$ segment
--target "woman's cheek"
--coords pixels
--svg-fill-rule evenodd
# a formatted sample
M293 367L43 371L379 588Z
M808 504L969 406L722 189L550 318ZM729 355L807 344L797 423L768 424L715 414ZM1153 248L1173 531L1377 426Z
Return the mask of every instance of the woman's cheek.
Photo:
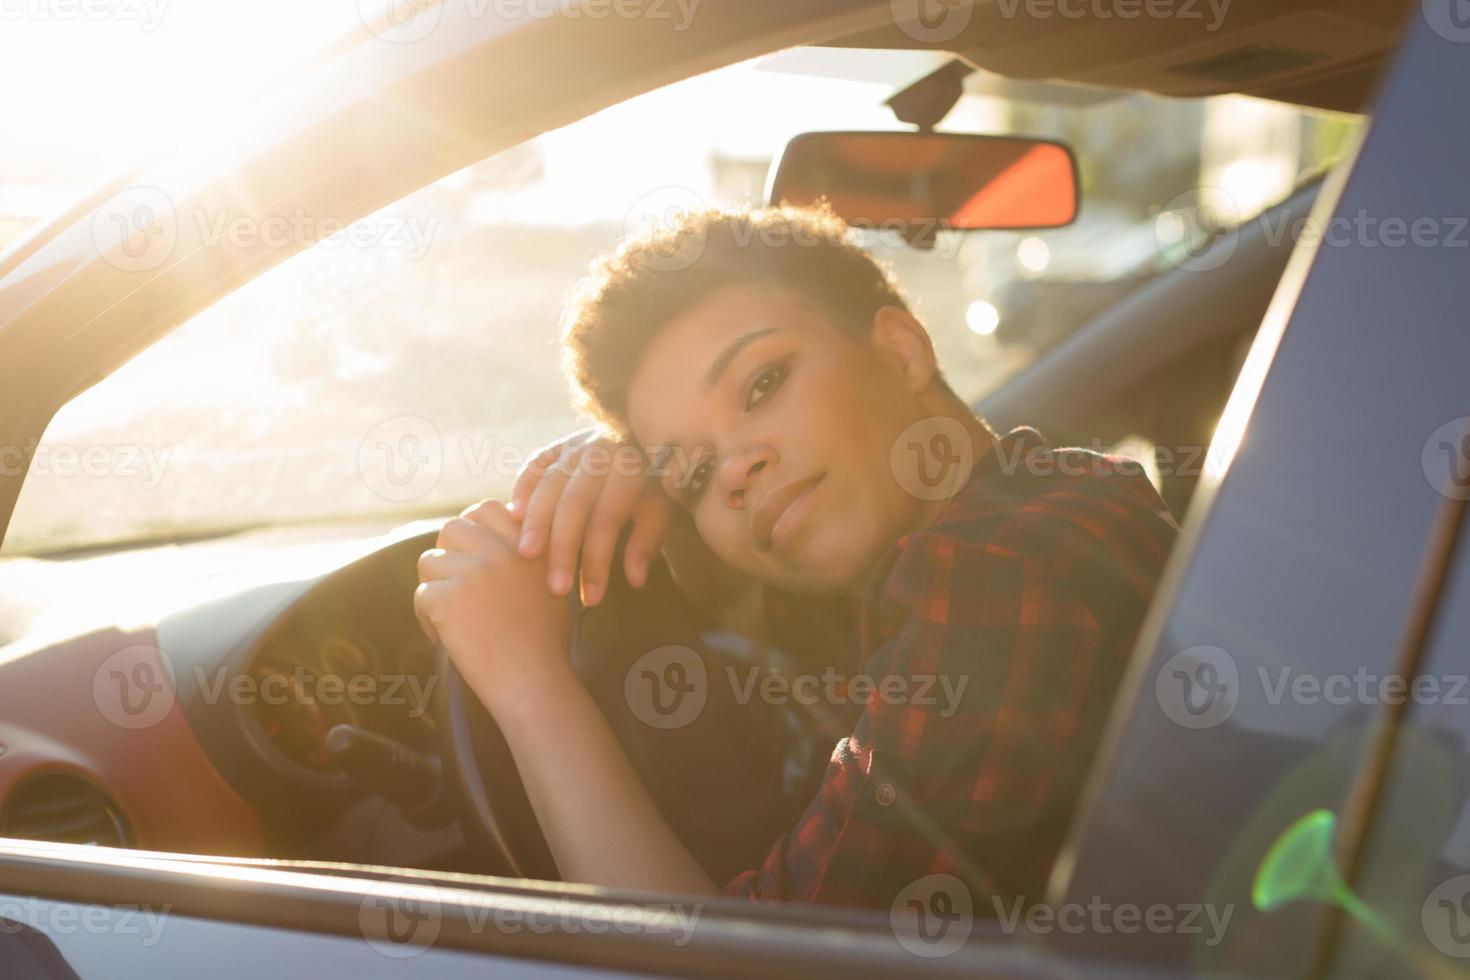
M740 547L740 537L741 529L736 522L739 512L731 511L726 513L709 515L696 514L695 525L700 537L717 558L739 570L749 573L753 571L750 558L746 550Z

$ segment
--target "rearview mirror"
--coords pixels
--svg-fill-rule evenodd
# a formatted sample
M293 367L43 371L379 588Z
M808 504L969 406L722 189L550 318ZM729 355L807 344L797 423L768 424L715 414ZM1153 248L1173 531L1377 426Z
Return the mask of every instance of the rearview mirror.
M1076 165L1070 149L1061 143L1024 137L912 132L812 132L791 139L773 170L767 197L771 204L810 205L825 197L834 212L855 227L866 230L895 231L919 247L932 246L934 234L939 230L1023 229L1053 228L1069 224L1076 218L1079 197Z

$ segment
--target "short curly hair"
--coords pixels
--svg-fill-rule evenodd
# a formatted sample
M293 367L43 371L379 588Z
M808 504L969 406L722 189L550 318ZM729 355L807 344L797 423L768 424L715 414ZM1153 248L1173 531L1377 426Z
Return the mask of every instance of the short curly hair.
M666 324L717 290L734 284L786 290L853 338L866 338L878 309L888 305L911 309L889 269L852 241L848 225L825 206L690 210L666 225L624 240L614 251L597 259L567 309L562 338L565 371L580 410L622 438L629 437L628 402L630 383L651 341Z

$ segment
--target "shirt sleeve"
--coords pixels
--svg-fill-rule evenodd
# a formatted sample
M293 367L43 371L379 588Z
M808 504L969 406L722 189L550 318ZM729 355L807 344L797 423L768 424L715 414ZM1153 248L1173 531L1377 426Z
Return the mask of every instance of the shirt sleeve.
M897 609L899 626L878 645L846 693L855 700L867 694L857 725L836 746L819 790L793 830L779 838L761 864L730 881L723 891L755 900L881 906L918 877L939 873L962 874L998 896L1039 896L1067 826L1165 549L1157 549L1147 576L1119 563L1138 559L1138 542L1107 540L1116 530L1111 521L1079 521L1064 509L1032 508L982 544L938 526L909 536L889 575L883 598ZM1132 606L1098 613L1098 602ZM1127 635L1112 635L1115 622Z

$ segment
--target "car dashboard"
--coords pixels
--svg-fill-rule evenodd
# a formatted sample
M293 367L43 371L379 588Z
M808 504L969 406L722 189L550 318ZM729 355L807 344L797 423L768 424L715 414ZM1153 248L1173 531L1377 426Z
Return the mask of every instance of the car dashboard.
M363 750L385 745L437 767L436 651L418 626L412 603L419 554L434 543L440 520L391 527L326 525L258 530L216 539L49 560L15 557L0 564L0 835L173 851L434 868L464 866L464 840L442 791L407 795Z

